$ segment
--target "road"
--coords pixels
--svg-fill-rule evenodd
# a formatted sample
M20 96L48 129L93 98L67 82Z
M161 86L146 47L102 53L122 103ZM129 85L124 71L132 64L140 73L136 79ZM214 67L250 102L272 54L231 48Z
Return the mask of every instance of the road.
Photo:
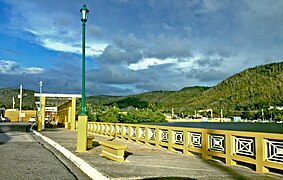
M30 132L26 132L26 127L29 125L25 123L5 123L1 122L0 125L0 179L69 179L67 180L76 179L90 179L71 162L56 150L50 146L38 137L34 135Z

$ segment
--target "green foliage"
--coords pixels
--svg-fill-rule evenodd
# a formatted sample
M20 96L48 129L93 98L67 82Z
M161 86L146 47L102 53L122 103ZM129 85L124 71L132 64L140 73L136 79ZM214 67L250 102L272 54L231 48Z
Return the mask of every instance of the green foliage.
M0 89L0 106L8 109L12 109L13 107L13 96L15 100L15 108L18 108L19 110L20 105L20 101L18 97L19 93L20 95L20 90L15 88L2 88L4 89ZM23 89L22 96L23 94L22 101L22 109L25 110L32 110L36 109L34 93L35 93L35 91Z
M118 108L114 107L110 107L108 110L104 111L98 111L96 114L96 120L100 122L110 122L114 123L118 122L125 123L141 123L145 122L148 123L152 123L165 122L165 117L162 113L158 111L154 111L150 109L140 109L142 110L134 109L134 108L125 112L126 111L120 111Z
M122 122L129 123L141 123L145 122L148 123L152 123L165 122L165 116L159 111L154 111L150 109L143 109L141 110L133 109L128 111L125 117Z
M267 111L269 106L283 106L283 62L278 62L247 69L230 77L213 87L190 87L184 88L178 91L160 91L148 92L140 94L125 96L95 96L89 97L85 100L91 104L89 108L87 107L89 119L93 121L104 121L102 114L108 111L105 106L112 106L125 110L130 110L125 114L117 113L115 109L110 111L107 117L113 121L121 121L128 122L133 121L136 123L142 122L153 121L155 120L144 118L147 116L155 116L150 112L170 112L173 107L175 112L181 116L192 116L195 110L208 109L212 109L216 115L220 115L220 109L223 109L223 113L224 117L230 117L238 115L248 119L253 118L262 118L261 109L264 109L266 117L274 119L282 119L282 111ZM12 96L17 97L19 93L19 89L5 88L7 89L0 89L0 105L8 108L12 108ZM29 109L35 108L35 98L33 97L34 91L24 90L23 94L27 94L27 97L23 96L23 109ZM19 108L19 99L16 98L16 108ZM136 112L135 108L143 109Z
M119 113L119 109L113 107L109 108L106 112L103 112L97 113L97 120L101 122L108 122L115 123L119 122L120 117Z

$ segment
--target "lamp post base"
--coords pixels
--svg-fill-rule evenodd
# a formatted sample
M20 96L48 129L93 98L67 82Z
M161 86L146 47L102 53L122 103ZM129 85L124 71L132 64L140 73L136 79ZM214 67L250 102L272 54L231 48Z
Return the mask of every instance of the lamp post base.
M77 152L85 152L87 147L87 122L88 116L79 116L78 119L77 136Z

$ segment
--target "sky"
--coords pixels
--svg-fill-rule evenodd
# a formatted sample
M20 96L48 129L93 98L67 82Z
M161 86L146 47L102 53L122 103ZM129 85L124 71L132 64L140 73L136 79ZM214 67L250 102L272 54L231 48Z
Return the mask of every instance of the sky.
M0 0L0 88L19 88L21 83L24 89L30 89L39 92L39 81L43 81L43 93L64 93L81 94L81 76L82 62L81 58L82 24L80 18L80 9L85 2L90 12L86 25L86 95L127 95L160 90L179 90L185 87L196 86L213 86L233 75L251 67L274 62L281 62L283 58L283 0L277 0L141 0L21 0Z

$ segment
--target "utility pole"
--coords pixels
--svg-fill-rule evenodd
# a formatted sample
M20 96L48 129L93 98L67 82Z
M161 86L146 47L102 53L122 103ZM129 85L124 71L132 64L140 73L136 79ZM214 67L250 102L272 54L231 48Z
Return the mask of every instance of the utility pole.
M42 129L46 128L44 127L45 123L44 121L46 120L44 120L42 121L42 119L41 119L43 115L42 112L42 90L43 82L41 81L39 82L40 88L40 119L42 122L40 123L42 123L41 128Z
M262 108L262 120L264 120L264 113Z
M13 97L13 111L15 107L15 97Z
M22 120L22 83L20 86L20 96L19 94L20 102L20 107L19 118L19 122L23 121Z

